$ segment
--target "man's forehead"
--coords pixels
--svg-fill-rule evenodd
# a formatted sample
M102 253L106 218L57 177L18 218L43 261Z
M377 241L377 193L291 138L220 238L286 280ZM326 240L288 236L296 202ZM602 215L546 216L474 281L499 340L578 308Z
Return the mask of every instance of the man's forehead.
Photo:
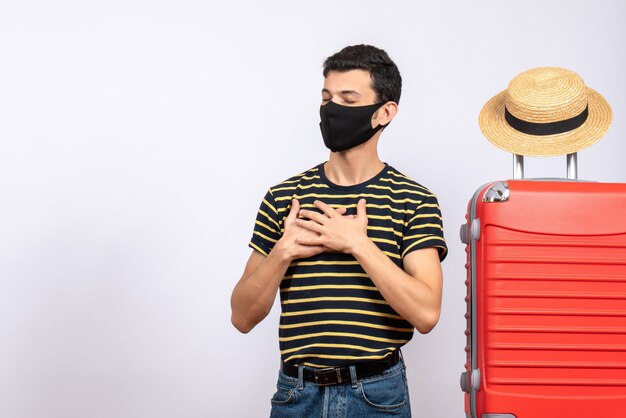
M334 94L365 94L370 90L373 92L371 85L371 77L368 71L355 69L357 70L341 71L330 71L324 79L324 87L322 92L328 92Z

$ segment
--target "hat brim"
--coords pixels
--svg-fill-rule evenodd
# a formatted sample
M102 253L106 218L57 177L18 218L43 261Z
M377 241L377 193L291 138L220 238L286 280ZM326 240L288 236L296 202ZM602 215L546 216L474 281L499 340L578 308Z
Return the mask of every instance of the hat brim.
M589 114L587 120L579 127L573 130L558 134L541 136L525 134L511 127L505 120L505 104L506 90L495 96L486 103L479 114L479 125L483 133L489 141L499 148L515 154L530 156L555 156L573 153L589 147L598 141L609 129L612 118L612 112L609 104L601 95L587 86L587 93Z

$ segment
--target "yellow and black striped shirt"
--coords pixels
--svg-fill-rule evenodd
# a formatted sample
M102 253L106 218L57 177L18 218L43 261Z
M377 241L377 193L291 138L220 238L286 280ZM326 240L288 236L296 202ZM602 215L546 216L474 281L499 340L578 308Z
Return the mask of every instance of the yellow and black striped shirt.
M305 259L297 259L290 264L280 285L281 311L279 330L279 342L282 359L290 364L317 367L332 367L383 358L409 341L413 335L413 326L396 313L384 299L353 255L328 252ZM249 246L265 255L269 253L284 231L284 220L290 212L292 198L298 199L301 207L322 213L312 204L316 198L336 208L344 206L347 210L346 215L356 214L356 202L365 197L368 221L367 232L370 239L402 269L402 259L413 250L429 247L437 248L442 262L447 253L441 214L435 195L388 164L374 177L360 184L349 186L336 185L327 179L322 163L270 188L261 202Z

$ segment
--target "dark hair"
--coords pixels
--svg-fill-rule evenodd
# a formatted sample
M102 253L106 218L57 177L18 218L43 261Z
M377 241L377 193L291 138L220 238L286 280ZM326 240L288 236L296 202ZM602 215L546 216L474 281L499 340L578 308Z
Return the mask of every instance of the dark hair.
M401 92L402 80L398 68L385 51L370 45L361 44L346 47L326 59L323 65L323 76L326 77L330 71L337 71L342 72L356 69L360 69L368 71L372 79L372 87L377 95L377 102L383 102L392 101L399 103Z

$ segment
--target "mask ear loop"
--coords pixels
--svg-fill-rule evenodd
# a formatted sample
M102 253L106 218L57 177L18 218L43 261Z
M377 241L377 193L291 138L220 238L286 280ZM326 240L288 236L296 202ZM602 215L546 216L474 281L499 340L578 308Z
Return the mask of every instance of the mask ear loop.
M384 130L391 122L391 120L384 125L379 124L378 126L382 126L382 128L380 128L380 130ZM384 102L377 110L377 111L381 109L382 107L388 103L389 102ZM378 128L374 128L372 129L376 129ZM378 131L377 129L376 133Z

